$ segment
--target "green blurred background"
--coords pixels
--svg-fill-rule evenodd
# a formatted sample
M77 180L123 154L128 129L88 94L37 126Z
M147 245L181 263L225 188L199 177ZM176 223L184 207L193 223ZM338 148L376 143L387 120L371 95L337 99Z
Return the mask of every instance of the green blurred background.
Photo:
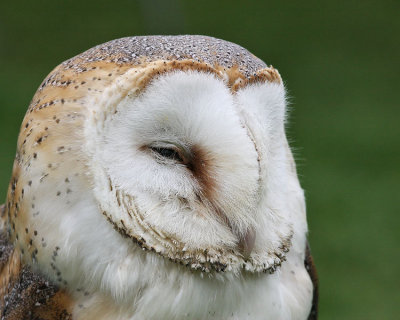
M309 236L319 273L321 285L320 319L400 319L400 187L400 107L399 103L400 49L400 1L217 1L171 1L165 0L121 1L75 1L37 0L33 1L1 1L0 8L0 180L0 198L5 199L7 185L11 170L19 127L30 100L43 78L59 63L99 43L125 36L151 34L202 34L214 36L240 44L268 63L278 68L285 81L291 99L292 109L288 132L296 156L301 183L306 191L310 232Z

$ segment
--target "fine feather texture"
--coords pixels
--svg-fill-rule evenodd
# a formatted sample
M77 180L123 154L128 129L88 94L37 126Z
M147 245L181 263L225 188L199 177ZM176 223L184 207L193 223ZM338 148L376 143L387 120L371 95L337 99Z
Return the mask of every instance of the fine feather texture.
M241 85L244 76L234 79L233 71L192 61L154 61L140 65L117 69L116 76L104 65L72 71L76 85L73 91L65 90L61 99L59 88L50 89L48 80L37 96L55 96L64 109L41 108L27 114L22 127L13 179L9 189L8 226L12 239L22 254L24 262L69 292L74 303L73 319L306 319L311 308L312 284L304 265L307 226L303 191L299 186L294 164L284 131L286 107L284 86L275 76L270 78L272 69L262 69L253 80ZM178 153L179 157L169 158L154 150L154 146ZM84 79L77 75L83 72L93 72Z
M101 291L107 300L110 295L122 311L132 313L132 319L141 319L144 315L174 319L190 313L197 319L205 319L215 312L215 318L223 317L225 312L235 310L234 314L237 319L256 319L264 314L266 301L270 303L269 314L284 309L293 318L295 314L305 314L310 307L303 301L311 285L303 268L295 267L296 261L301 267L304 257L305 225L301 191L294 176L289 170L286 147L283 128L284 114L284 92L282 86L271 84L258 85L251 89L243 90L233 98L221 81L208 74L190 73L176 73L155 80L140 97L127 97L119 103L116 113L104 122L95 122L96 126L90 129L91 119L85 121L85 132L88 144L81 147L79 152L90 154L87 170L75 186L75 179L71 178L69 183L74 193L68 206L62 196L59 201L48 203L43 213L34 219L38 232L47 234L47 241L60 248L54 260L54 248L39 251L46 257L39 257L40 270L48 270L57 279L58 272L71 290L83 288L90 293ZM248 228L255 228L257 236L253 254L258 259L269 261L269 248L280 243L281 236L289 225L295 230L288 259L283 265L284 271L290 266L296 270L297 281L288 281L287 286L283 285L288 273L281 270L274 275L264 274L242 274L233 263L234 273L204 275L194 274L187 268L165 260L154 253L144 252L129 239L121 238L99 211L98 202L102 210L110 210L112 215L117 216L118 202L107 181L98 181L104 174L111 179L114 190L119 189L133 196L139 211L147 213L143 218L157 231L173 236L189 250L199 248L234 248L238 240L234 237ZM201 144L211 153L218 166L213 176L224 185L215 189L217 200L230 221L236 222L239 232L234 233L216 217L211 208L191 205L196 199L195 194L199 186L188 171L179 165L158 163L151 154L141 151L141 146L156 141L177 139L179 144ZM100 297L91 295L82 305L95 303ZM290 313L287 302L304 311ZM154 311L153 302L162 300L166 302ZM134 229L126 218L126 233ZM37 195L51 191L36 192L36 201L41 202ZM145 234L135 235L151 241ZM240 114L244 115L246 121L241 124ZM93 189L93 195L88 194L86 188ZM251 128L251 139L245 127ZM54 188L54 184L47 182L48 188ZM85 159L85 154L79 154L79 159ZM55 207L61 216L55 216ZM64 162L64 172L69 164ZM175 253L171 248L166 254ZM165 297L167 291L171 301ZM196 301L196 307L189 301ZM261 168L259 173L258 156ZM188 199L184 204L181 198Z

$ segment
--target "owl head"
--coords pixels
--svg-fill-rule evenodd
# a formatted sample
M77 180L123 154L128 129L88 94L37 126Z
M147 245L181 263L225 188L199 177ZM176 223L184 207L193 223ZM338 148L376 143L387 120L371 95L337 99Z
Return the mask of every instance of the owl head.
M63 286L111 292L115 296L129 296L129 289L144 281L144 274L187 273L194 277L217 278L253 276L264 272L273 273L284 261L288 250L303 250L306 230L303 194L298 182L294 164L285 134L285 90L278 72L240 46L210 37L198 36L154 36L122 38L97 46L63 63L53 70L40 86L31 103L21 127L16 158L9 190L5 220L12 238L27 262Z

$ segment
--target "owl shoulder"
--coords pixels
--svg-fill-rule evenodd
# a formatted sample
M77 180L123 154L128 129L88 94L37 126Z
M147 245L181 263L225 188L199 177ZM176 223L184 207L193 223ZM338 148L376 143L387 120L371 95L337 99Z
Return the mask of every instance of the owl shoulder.
M38 319L49 320L71 320L72 316L70 311L72 305L71 300L66 292L51 283L41 275L32 271L29 265L23 265L20 256L20 252L10 242L6 231L3 227L0 231L0 311L1 319L8 320ZM0 208L1 217L5 212L5 207L3 204Z

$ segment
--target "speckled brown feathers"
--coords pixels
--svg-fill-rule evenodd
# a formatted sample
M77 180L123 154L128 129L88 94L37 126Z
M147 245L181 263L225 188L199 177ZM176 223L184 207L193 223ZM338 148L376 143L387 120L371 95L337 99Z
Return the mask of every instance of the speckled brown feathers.
M70 308L71 302L67 294L63 291L59 289L37 273L32 272L30 267L22 265L20 259L20 252L8 241L6 232L3 229L0 233L0 281L1 285L0 292L0 311L1 319L8 320L24 320L28 319L39 320L71 320ZM3 215L5 209L4 204L0 209Z
M147 37L143 36L118 39L102 44L66 61L53 70L40 86L29 109L30 112L53 106L77 101L87 95L88 91L92 93L101 92L103 88L117 77L123 75L128 69L150 67L154 73L166 71L162 64L153 65L154 62L171 62L172 66L166 69L189 69L226 74L228 78L228 85L235 90L249 83L257 81L280 81L280 77L278 72L253 55L245 49L235 44L222 40L204 36L157 36ZM49 94L48 86L52 89ZM149 75L148 79L153 78Z

